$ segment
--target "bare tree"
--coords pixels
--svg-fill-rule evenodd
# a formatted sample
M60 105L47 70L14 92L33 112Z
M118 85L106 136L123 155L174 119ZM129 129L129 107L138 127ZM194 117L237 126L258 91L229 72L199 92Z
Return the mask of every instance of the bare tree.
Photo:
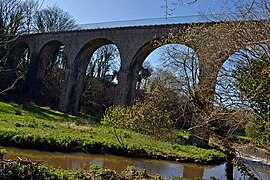
M0 2L0 13L1 15L0 20L1 30L1 34L4 35L8 36L17 34L21 24L22 23L23 15L21 7L21 1L17 0L6 1L2 0Z
M162 7L164 11L164 15L166 19L173 14L174 9L175 11L175 6L184 5L190 5L195 3L199 0L170 0L172 1L168 0L163 0L164 4L160 7Z
M61 31L72 30L78 28L78 27L75 22L75 21L70 14L66 12L62 9L55 5L55 6L45 8L45 9L40 10L37 14L35 18L35 31L40 33L47 32Z
M14 72L18 70L20 64L16 67L11 69L9 68L7 69L5 68L7 60L8 50L8 44L17 38L18 34L20 30L23 18L23 14L21 6L21 1L17 0L12 0L8 1L2 0L0 2L0 72L2 77L6 79L6 74L10 74L10 73L14 75ZM12 78L12 82L4 83L6 82L2 80L3 83L1 85L4 87L1 87L0 94L2 94L9 90L14 88L19 80L22 79L25 73L21 72L16 78Z
M1 0L0 3L0 44L1 42L0 47L1 48L0 53L0 61L2 65L7 53L7 44L14 39L14 35L16 35L21 24L22 16L22 11L20 7L20 1L16 0L7 1L3 0Z
M35 26L34 22L40 7L39 6L39 1L35 0L26 0L21 3L21 7L23 15L23 22L21 26L22 26L20 32L20 33L27 34L35 32Z
M199 72L199 64L197 56L194 50L193 50L189 47L181 45L167 45L162 48L159 60L162 62L162 67L171 72L175 74L178 78L178 82L179 92L183 95L188 96L186 97L194 96L195 92L195 90L198 84Z
M117 47L114 45L105 45L96 50L93 55L90 61L89 62L86 72L86 75L89 77L93 77L105 80L106 76L110 74L113 75L115 71L118 71L120 64L119 53Z

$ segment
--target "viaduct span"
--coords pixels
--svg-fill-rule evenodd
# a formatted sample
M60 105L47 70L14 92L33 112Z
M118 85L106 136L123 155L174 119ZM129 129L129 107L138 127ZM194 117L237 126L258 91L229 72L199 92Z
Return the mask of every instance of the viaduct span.
M171 29L177 28L180 36L185 34L190 24L174 24L170 25L138 26L130 27L110 28L68 31L64 32L55 32L39 34L22 35L10 44L10 52L9 61L16 65L25 50L29 48L30 60L30 66L36 69L31 86L35 86L37 82L42 82L45 75L45 70L50 57L59 47L64 45L67 56L67 67L65 71L65 75L64 84L60 98L59 106L59 110L66 112L75 113L77 112L80 96L84 82L86 68L89 60L95 51L101 46L109 44L115 44L119 50L121 61L121 65L119 74L117 91L115 95L114 104L127 105L131 104L135 95L136 83L138 79L138 74L141 69L142 64L145 59L152 51L159 47L152 44L153 40L168 36ZM217 74L224 61L228 58L229 54L218 57L204 57L202 49L198 55L199 60L200 72L199 85L211 90L206 92L212 97L214 92L216 79ZM195 44L185 44L191 46L197 53L199 52ZM193 26L200 26L200 24L193 24ZM232 49L231 53L239 49ZM209 22L209 25L214 24Z

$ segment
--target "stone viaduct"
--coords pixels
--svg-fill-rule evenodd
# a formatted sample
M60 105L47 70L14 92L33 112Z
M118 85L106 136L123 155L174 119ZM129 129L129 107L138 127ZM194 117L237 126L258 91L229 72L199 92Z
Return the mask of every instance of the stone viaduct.
M35 67L36 71L33 83L40 81L44 78L46 66L51 55L59 47L64 45L66 50L68 63L65 73L64 86L60 97L59 108L62 112L76 113L77 111L85 75L87 64L93 53L101 46L109 44L115 44L119 50L121 61L121 66L119 74L117 91L115 95L115 104L126 105L131 104L135 95L136 83L138 79L138 74L141 68L143 62L150 53L158 47L153 45L153 40L168 36L171 29L177 28L179 33L184 35L189 24L175 24L173 25L136 26L132 27L110 28L86 30L78 30L62 32L55 32L39 34L22 35L10 44L10 52L9 61L14 63L18 62L25 50L29 49L31 64ZM211 58L203 56L203 52L198 56L200 67L200 83L202 87L210 87L211 90L206 92L212 97L214 92L217 72L228 57L224 56L217 61L216 57ZM188 44L197 52L195 44ZM232 53L238 49L232 49L230 53ZM193 24L193 26L200 26L200 24ZM209 22L209 25L214 24ZM211 69L208 67L214 67Z

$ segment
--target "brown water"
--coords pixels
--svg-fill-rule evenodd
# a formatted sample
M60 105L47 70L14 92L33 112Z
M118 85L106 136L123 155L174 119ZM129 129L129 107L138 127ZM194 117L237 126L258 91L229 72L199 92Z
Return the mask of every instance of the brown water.
M147 172L151 174L159 174L165 178L172 178L178 176L188 178L197 178L210 179L211 175L217 177L221 179L226 179L225 172L225 164L214 166L206 166L194 164L184 163L178 163L171 161L158 160L148 159L130 158L118 156L108 155L101 155L81 153L68 153L50 152L46 152L34 150L30 150L7 147L3 147L7 150L7 154L3 157L6 159L18 159L18 157L23 158L29 159L29 160L41 162L47 165L51 165L55 167L60 167L64 169L83 169L87 170L92 164L96 164L104 168L113 169L118 172L125 170L128 165L134 165L138 170L142 169L146 169ZM258 172L258 176L262 179L270 180L270 171L266 172L265 168L260 168L256 167L256 172ZM234 175L235 179L239 179L240 173L235 170Z

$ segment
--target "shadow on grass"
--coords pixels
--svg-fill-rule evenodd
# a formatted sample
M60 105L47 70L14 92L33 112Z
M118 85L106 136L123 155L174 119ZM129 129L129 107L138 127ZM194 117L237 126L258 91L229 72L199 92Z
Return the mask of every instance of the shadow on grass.
M0 97L0 113L3 114L16 114L16 108L19 111L23 110L28 112L30 117L37 118L43 118L47 120L54 121L72 121L79 125L83 125L91 123L91 125L98 126L100 125L100 120L101 118L96 116L80 113L79 114L75 116L52 110L49 108L44 108L28 102L20 102L18 103L10 101L5 100ZM2 101L3 105L1 105Z
M91 125L98 126L100 125L100 118L90 115L83 114L79 114L76 116L71 115L59 112L55 112L55 111L44 108L38 106L27 104L28 105L23 105L23 109L36 116L41 116L39 117L45 118L51 121L72 121L76 123L78 125L85 125L91 123Z
M100 126L101 124L101 117L96 116L87 114L80 113L76 116L78 117L76 121L76 122L84 124L86 120L91 120L91 125L96 126Z
M75 117L71 117L70 115L62 113L58 113L51 110L46 109L36 106L26 104L26 106L24 103L23 108L23 109L28 111L29 112L33 114L38 115L45 118L49 120L57 121L62 120L62 121L66 120L70 119L68 120L73 120L77 119Z

